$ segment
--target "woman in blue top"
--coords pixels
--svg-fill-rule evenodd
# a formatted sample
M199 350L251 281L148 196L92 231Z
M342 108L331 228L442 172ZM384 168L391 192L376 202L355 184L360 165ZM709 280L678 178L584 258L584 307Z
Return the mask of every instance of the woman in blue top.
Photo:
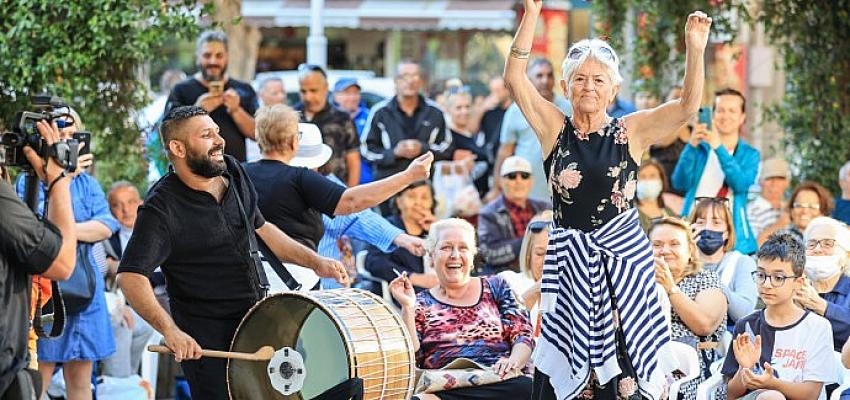
M542 330L535 356L535 399L573 398L585 391L592 391L621 375L622 369L617 360L616 322L622 327L623 340L636 376L620 376L618 393L599 394L605 396L634 394L638 389L643 396L658 400L664 390L665 378L657 366L659 349L670 339L669 326L664 319L654 284L653 258L649 242L639 225L637 210L631 206L635 194L638 161L649 146L676 132L698 109L704 80L704 53L712 20L700 11L689 15L685 26L686 64L682 97L654 108L636 112L622 118L611 118L606 108L615 99L623 79L619 72L619 57L606 42L597 39L580 41L570 48L563 63L561 87L572 104L574 115L570 118L539 94L526 73L536 23L542 8L542 0L525 0L525 11L506 63L505 80L509 91L540 141L553 200L555 229L551 232L541 287ZM616 321L612 309L614 298L621 311Z
M63 334L59 338L49 339L39 339L37 343L38 365L44 384L41 396L48 385L57 363L62 363L68 399L91 399L92 391L90 386L93 362L109 357L115 350L113 335L105 300L103 279L96 279L95 295L91 303L79 313L67 315ZM85 171L93 162L93 155L89 153L79 156L77 170L71 174L72 180L70 188L78 242L95 243L109 238L119 229L118 222L112 216L104 193L98 181ZM68 111L69 116L63 120L60 134L63 139L71 138L72 134L83 128L80 118L72 109ZM86 265L79 258L75 268L85 268L85 265L97 266L91 251L87 256L89 261ZM19 179L17 186L19 197L24 195L24 179ZM43 213L43 188L39 187L40 207ZM101 272L94 271L99 276Z

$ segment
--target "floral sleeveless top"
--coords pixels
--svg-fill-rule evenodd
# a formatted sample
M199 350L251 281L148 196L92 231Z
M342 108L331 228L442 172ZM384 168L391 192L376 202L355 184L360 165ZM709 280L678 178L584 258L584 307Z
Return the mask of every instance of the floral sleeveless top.
M569 117L565 122L552 151L544 162L544 166L548 179L553 202L554 220L558 227L577 229L586 232L594 230L623 212L631 208L636 190L638 165L634 161L629 153L627 132L622 118L614 118L598 132L584 134L575 129Z

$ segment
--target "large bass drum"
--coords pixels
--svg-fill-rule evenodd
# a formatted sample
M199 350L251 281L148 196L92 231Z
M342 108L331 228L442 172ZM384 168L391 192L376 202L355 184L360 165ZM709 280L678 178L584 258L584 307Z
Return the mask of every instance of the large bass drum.
M380 298L370 292L357 289L336 289L327 291L289 292L272 295L257 303L241 321L231 344L231 351L252 353L262 346L271 346L277 351L270 362L249 361L230 359L227 367L228 389L232 399L245 400L271 399L308 400L318 396L337 385L355 377L363 380L364 400L391 399L408 399L412 394L414 382L414 356L411 338L399 315Z

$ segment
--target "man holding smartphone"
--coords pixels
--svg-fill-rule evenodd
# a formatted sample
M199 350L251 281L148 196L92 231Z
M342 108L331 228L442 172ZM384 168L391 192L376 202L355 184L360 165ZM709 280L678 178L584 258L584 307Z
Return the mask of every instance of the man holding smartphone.
M760 152L740 139L740 130L744 123L746 116L745 112L746 100L742 93L734 89L727 88L716 92L713 106L710 111L701 109L700 121L694 128L689 144L682 152L671 178L671 184L675 189L686 193L682 215L688 216L697 199L705 197L721 197L729 199L733 218L736 237L735 249L745 254L754 254L757 249L756 238L747 219L747 196L749 188L755 183L760 161Z
M204 31L198 39L196 50L197 64L201 70L189 78L179 83L172 89L163 116L172 109L180 106L195 105L203 108L221 129L220 133L226 142L225 153L233 156L241 162L246 161L246 149L245 138L254 138L254 114L259 105L256 94L250 84L231 78L226 73L229 59L227 37L223 31Z

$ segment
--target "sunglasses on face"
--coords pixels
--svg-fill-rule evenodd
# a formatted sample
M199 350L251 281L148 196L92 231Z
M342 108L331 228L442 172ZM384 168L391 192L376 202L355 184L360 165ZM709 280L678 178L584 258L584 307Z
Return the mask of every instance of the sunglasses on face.
M470 93L470 87L466 85L462 86L452 86L447 89L447 94L449 95L453 95L463 93Z
M58 119L55 120L57 127L57 128L62 129L70 127L74 125L74 121L72 120Z
M770 275L760 271L755 271L751 273L754 282L758 285L762 285L769 279L772 287L777 288L783 286L787 280L799 277L799 276Z
M593 46L599 54L600 54L609 61L616 63L618 62L617 58L613 50L605 46ZM568 55L568 58L572 60L578 60L583 56L591 50L591 46L579 46L581 47L576 47L571 50Z
M297 69L299 73L303 73L308 71L311 72L317 72L321 74L324 78L327 78L327 75L325 71L321 66L313 64L305 63L303 63L298 66L298 69Z
M522 180L526 180L530 178L531 174L526 172L513 172L503 175L506 178L510 180L515 180L519 176Z

